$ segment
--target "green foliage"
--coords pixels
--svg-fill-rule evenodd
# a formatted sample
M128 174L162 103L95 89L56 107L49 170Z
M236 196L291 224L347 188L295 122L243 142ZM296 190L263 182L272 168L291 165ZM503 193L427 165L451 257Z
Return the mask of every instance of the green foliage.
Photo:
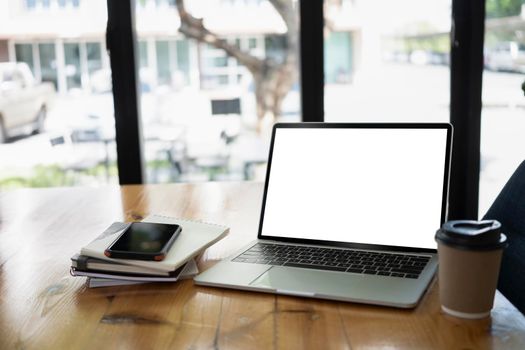
M11 176L0 179L0 189L9 189L33 187L50 187L71 186L80 185L90 179L100 178L99 182L106 182L107 171L110 177L114 177L118 175L118 170L116 165L113 161L109 166L107 170L104 164L100 164L92 168L81 171L66 170L57 165L39 166L33 167L31 174L27 176Z
M74 184L74 180L72 176L68 174L57 165L53 165L49 166L37 166L33 169L33 173L27 177L18 176L5 178L0 181L0 188L4 189L7 188L40 187L70 186Z
M440 34L431 36L399 38L390 41L390 49L394 51L398 51L408 53L410 53L416 50L421 50L429 52L442 53L448 53L450 49L450 39L448 34Z
M405 39L405 46L408 50L406 51L410 52L416 50L421 50L434 52L439 53L448 53L450 49L450 42L449 35L443 33L443 35L426 38L421 38L417 39L415 38L409 39Z
M521 9L522 4L525 4L525 0L486 0L486 18L498 18L503 17L516 16L520 15Z
M55 165L51 166L38 166L35 168L34 175L28 179L28 187L39 187L62 186L70 186L74 184L72 177L70 176L59 167Z
M485 34L485 46L489 48L490 48L499 43L506 41L517 41L516 33L514 31L496 30L492 30L490 31L486 31Z
M148 168L157 169L168 169L172 166L170 162L167 160L158 159L150 161L147 162L147 166Z
M102 183L106 183L108 177L113 178L118 176L118 169L115 162L109 162L107 169L105 164L99 164L91 168L79 171L64 169L58 165L40 165L33 168L30 174L26 176L12 176L0 175L0 190L32 187L37 188L69 186L76 186L84 184ZM154 160L147 163L147 167L156 170L169 169L173 166L168 160Z

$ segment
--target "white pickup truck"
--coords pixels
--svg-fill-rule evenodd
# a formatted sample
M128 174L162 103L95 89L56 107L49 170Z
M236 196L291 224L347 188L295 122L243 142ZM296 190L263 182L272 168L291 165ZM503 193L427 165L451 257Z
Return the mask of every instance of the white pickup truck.
M32 133L38 133L43 130L46 114L55 95L55 89L53 84L48 82L40 83L36 83L29 67L24 63L6 62L8 63L0 63L0 143L4 143L7 139L16 135Z

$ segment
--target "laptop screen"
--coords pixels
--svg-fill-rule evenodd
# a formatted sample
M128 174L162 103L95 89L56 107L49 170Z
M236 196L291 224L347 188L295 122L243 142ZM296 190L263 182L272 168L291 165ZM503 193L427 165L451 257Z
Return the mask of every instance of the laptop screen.
M435 249L434 235L444 217L444 197L447 191L449 143L448 139L449 125L433 123L434 127L420 126L405 127L377 125L368 127L349 124L325 124L305 127L276 127L273 142L267 178L267 185L261 220L260 238L285 238Z

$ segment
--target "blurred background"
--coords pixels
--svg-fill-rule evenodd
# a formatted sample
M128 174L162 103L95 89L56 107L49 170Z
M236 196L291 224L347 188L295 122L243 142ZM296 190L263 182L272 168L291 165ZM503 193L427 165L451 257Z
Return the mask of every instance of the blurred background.
M237 0L135 0L136 45L146 178L148 183L245 180L263 180L268 151L270 126L277 121L301 121L301 78L299 74L299 0ZM95 186L118 183L111 71L106 45L107 0L2 0L0 4L0 189L60 186ZM324 56L325 60L325 121L449 121L451 0L325 0ZM522 0L486 0L479 213L484 213L514 169L525 156L525 98L521 89L525 76L525 8ZM202 19L200 28L190 28L191 19Z

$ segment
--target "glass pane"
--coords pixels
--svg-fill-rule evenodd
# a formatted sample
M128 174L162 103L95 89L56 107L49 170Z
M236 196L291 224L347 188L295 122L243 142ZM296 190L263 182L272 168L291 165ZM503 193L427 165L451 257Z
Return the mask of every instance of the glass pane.
M147 47L147 43L144 41L139 41L139 62L140 68L147 67L148 65Z
M479 216L482 217L486 212L506 182L518 166L525 158L525 99L522 85L525 80L525 38L523 34L525 29L523 8L520 1L486 0L485 42L484 55L485 69L483 75L481 142L480 192L479 203Z
M451 0L432 0L428 1L412 0L341 0L337 1L325 1L325 121L449 121L450 72L449 67L449 39L451 24Z
M25 4L27 9L32 9L36 7L36 0L25 0Z
M82 83L81 82L80 59L80 48L78 43L65 43L64 46L64 52L66 68L67 84L68 91L75 88L81 87Z
M114 114L109 60L105 50L105 33L107 18L106 1L44 0L13 0L1 5L0 16L0 190L18 187L34 187L95 185L118 182L114 136Z
M33 53L33 49L31 44L15 44L15 46L16 58L17 62L23 62L27 64L32 71L34 68Z
M352 36L347 32L335 32L326 38L324 46L325 46L325 52L329 52L330 56L326 59L324 68L325 74L325 82L328 84L342 83L341 84L349 83L351 78L352 66Z
M100 43L87 43L86 46L87 53L87 57L88 71L90 75L94 72L102 68L102 64L101 45Z
M171 80L170 74L171 72L171 68L170 66L172 61L170 56L169 45L169 41L157 41L156 44L157 69L157 74L158 84L163 85L170 84Z
M42 43L38 45L39 51L40 68L41 76L41 80L44 81L52 82L56 90L58 86L58 81L57 66L55 48L55 44Z
M190 51L189 41L185 39L181 39L176 41L177 65L177 73L179 74L178 78L183 80L179 82L182 86L186 86L189 84L190 64Z
M187 0L183 2L188 13L195 18L202 19L208 34L192 36L190 32L181 33L179 13L174 0L143 0L136 3L136 17L140 67L141 105L148 182L260 179L264 177L264 168L267 161L270 127L276 121L300 121L300 111L298 31L299 17L298 0L284 1L282 16L287 17L285 22L269 0ZM290 23L289 29L284 23Z

